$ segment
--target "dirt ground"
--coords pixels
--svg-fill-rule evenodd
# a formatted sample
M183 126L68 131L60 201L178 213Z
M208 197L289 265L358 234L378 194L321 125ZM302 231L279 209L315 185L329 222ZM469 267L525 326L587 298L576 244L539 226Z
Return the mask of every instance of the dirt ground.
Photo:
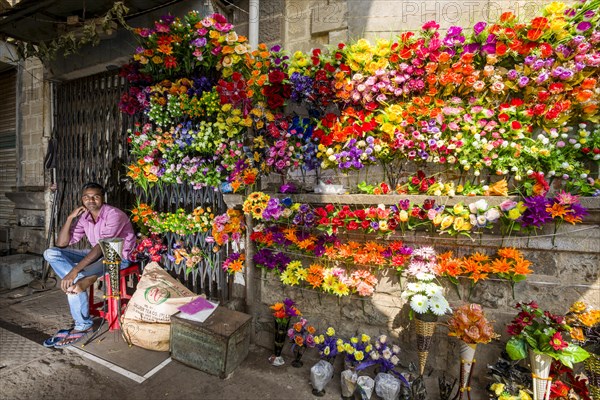
M146 381L140 384L103 366L67 350L52 349L44 356L24 365L6 370L0 368L0 399L14 400L21 399L74 399L78 400L97 399L129 399L133 400L174 399L229 399L233 400L252 399L317 399L311 393L310 368L318 359L307 357L303 368L294 368L290 366L291 356L287 356L285 366L273 367L267 361L271 351L251 345L249 355L227 380L223 380L173 361ZM39 343L56 331L57 327L69 326L71 322L64 296L58 289L30 294L26 287L9 291L0 292L0 327ZM339 380L341 365L337 364L334 378L327 387L327 394L320 399L339 399L341 395Z

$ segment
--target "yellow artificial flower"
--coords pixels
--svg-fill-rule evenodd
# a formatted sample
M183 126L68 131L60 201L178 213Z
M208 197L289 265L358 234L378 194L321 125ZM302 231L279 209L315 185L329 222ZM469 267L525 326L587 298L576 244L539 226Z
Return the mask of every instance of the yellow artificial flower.
M490 386L490 389L494 392L496 396L500 396L504 391L505 385L502 383L495 383Z
M354 355L355 360L358 361L362 361L364 358L364 353L361 351L356 351Z
M546 6L544 11L548 14L563 14L567 7L565 3L561 2L552 2Z

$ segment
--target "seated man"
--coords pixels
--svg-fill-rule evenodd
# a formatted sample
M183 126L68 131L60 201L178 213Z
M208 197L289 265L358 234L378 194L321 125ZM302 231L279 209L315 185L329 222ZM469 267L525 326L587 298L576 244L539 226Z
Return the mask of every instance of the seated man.
M129 263L127 259L136 242L135 233L127 215L119 209L104 203L104 188L96 183L86 183L82 189L82 206L76 208L68 216L64 225L60 231L54 247L47 249L44 253L44 257L56 273L61 279L61 289L66 293L74 323L73 329L66 329L58 331L53 337L44 342L44 346L64 347L77 342L86 336L92 329L93 322L90 316L87 288L95 282L99 275L103 274L102 251L98 243L100 239L119 237L124 239L121 269L126 268ZM78 250L66 247L80 241L85 234L93 249Z

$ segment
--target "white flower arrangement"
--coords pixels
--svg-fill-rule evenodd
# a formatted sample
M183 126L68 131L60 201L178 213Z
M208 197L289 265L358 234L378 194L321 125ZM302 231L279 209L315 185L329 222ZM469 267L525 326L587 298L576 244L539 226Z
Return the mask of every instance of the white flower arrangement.
M408 275L414 279L414 281L409 282L406 289L402 294L402 298L408 300L411 310L411 317L414 313L421 314L425 314L430 313L436 316L440 316L452 311L443 293L443 288L435 282L436 277L435 273L437 265L437 260L435 250L430 247L424 247L414 250L407 271Z

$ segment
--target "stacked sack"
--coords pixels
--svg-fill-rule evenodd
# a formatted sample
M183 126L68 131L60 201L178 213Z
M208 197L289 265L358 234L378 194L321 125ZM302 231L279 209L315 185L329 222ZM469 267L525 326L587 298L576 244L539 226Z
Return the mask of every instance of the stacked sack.
M145 267L135 293L129 301L121 322L122 332L128 342L143 348L158 351L168 351L170 344L170 317L177 312L179 307L188 303L199 297L188 289L181 283L173 278L156 262L152 262Z

